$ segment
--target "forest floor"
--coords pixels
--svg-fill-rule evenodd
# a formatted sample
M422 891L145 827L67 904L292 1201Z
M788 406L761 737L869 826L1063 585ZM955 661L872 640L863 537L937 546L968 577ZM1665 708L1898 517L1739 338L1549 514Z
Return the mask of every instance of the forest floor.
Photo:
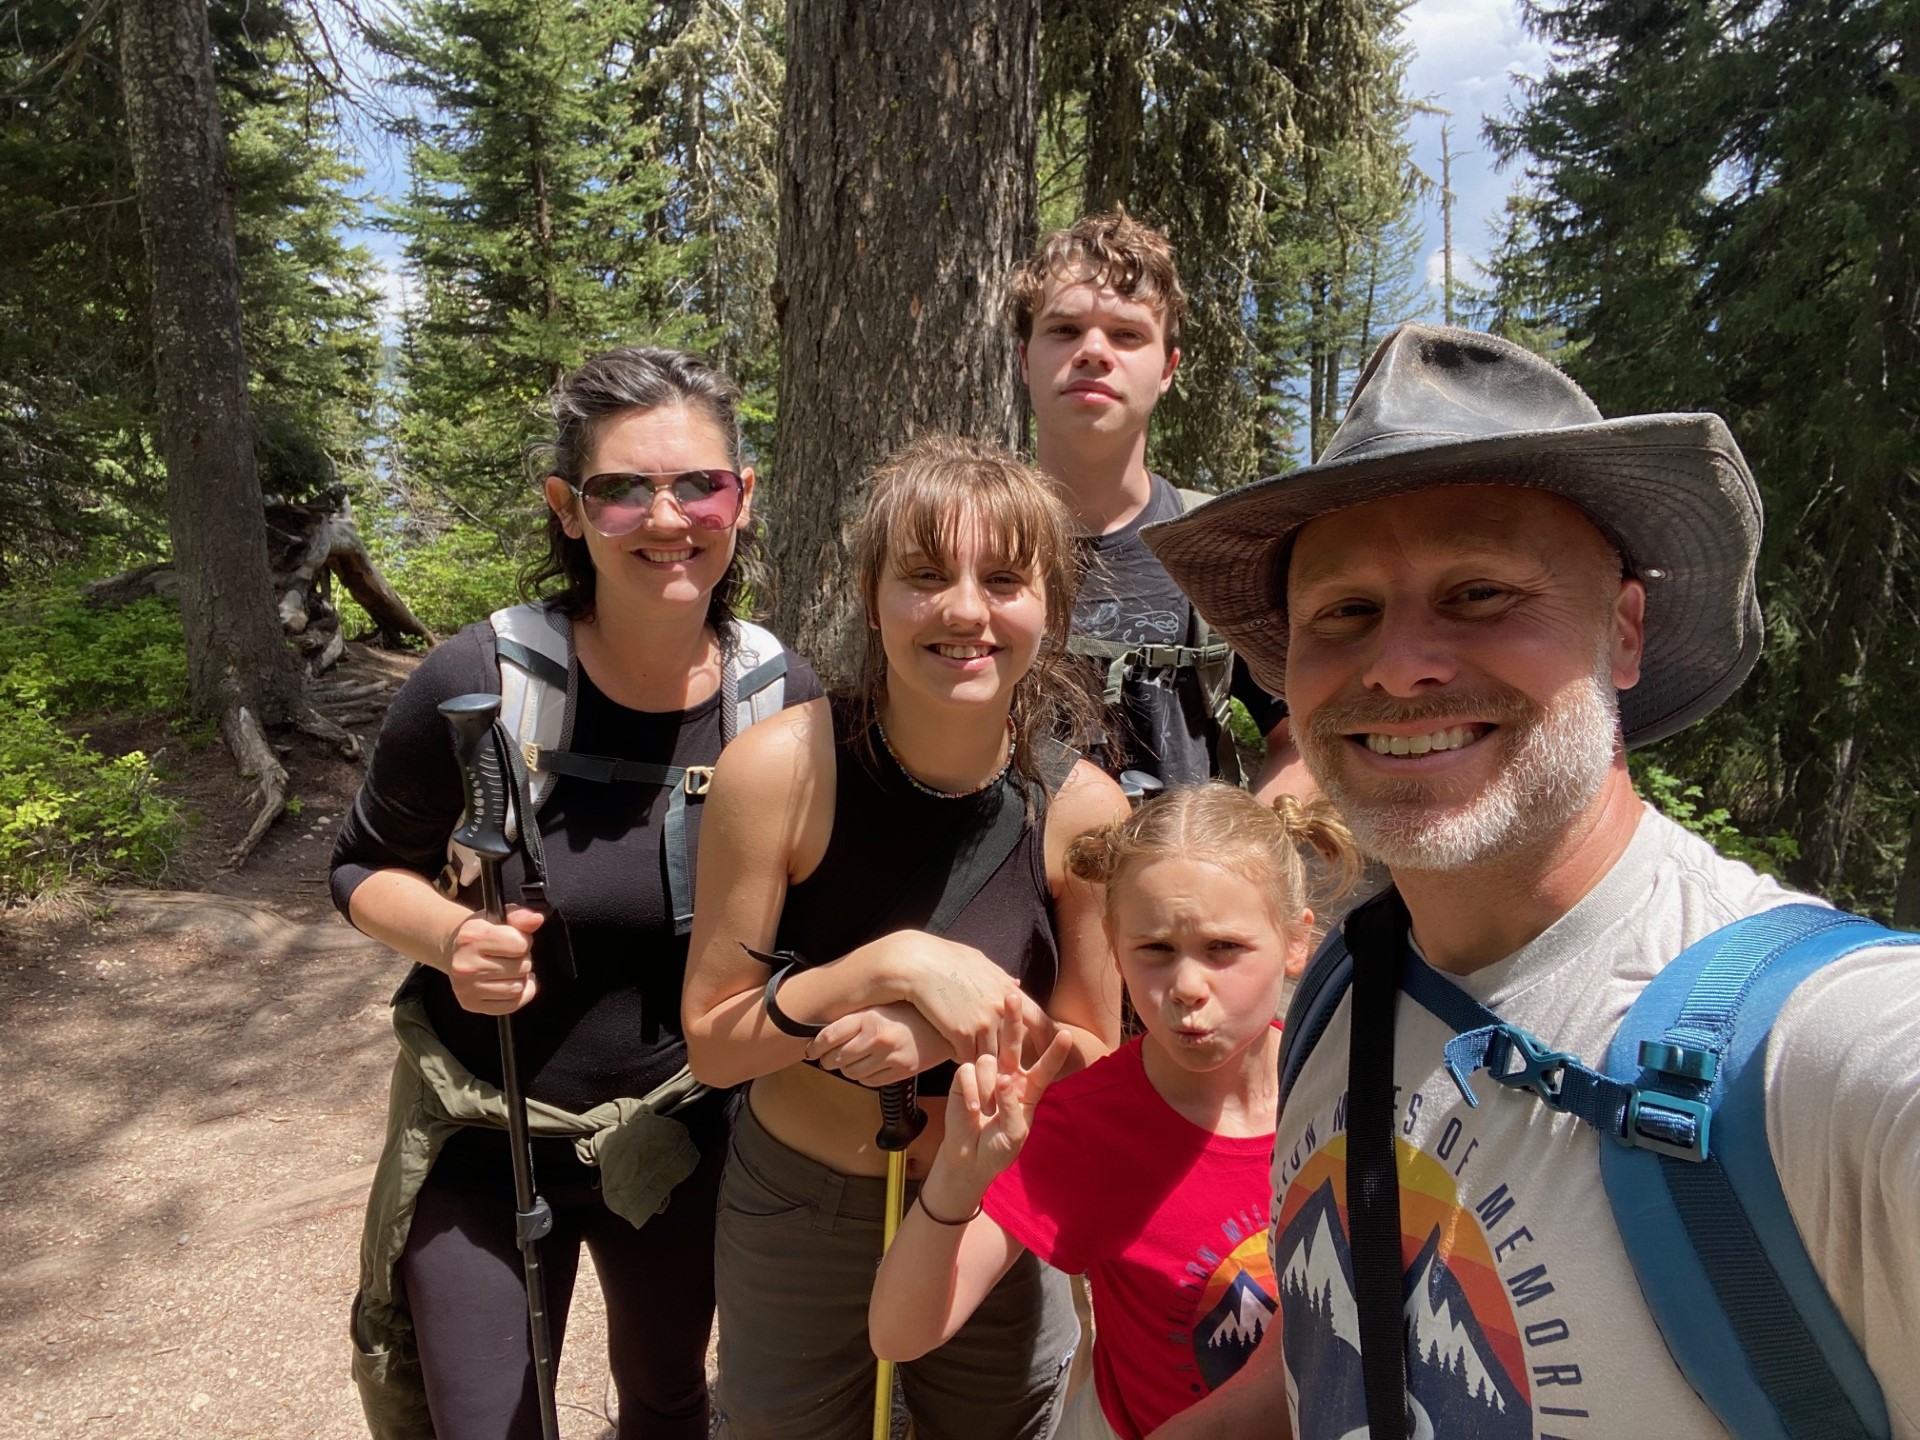
M366 1433L348 1371L348 1307L355 1288L361 1210L379 1148L393 1048L386 1003L406 964L346 926L331 907L325 880L332 838L359 782L359 767L304 742L286 757L300 812L282 818L242 870L223 872L224 857L250 821L249 790L220 746L193 751L159 725L118 735L102 722L89 726L97 745L154 750L195 822L164 890L112 890L0 916L0 1128L0 1437L76 1436L348 1440ZM583 1265L560 1376L566 1440L612 1436L602 1307L590 1266ZM354 647L344 663L351 677L402 681L415 660Z

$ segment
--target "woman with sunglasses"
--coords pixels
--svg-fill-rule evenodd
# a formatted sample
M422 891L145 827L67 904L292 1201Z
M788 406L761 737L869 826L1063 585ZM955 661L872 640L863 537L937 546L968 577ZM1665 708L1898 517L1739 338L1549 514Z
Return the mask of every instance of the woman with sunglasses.
M752 469L741 464L736 387L697 358L674 350L621 348L590 361L554 390L546 554L528 576L528 589L558 582L550 599L501 614L549 627L567 659L563 755L541 752L533 777L549 914L510 906L505 925L489 924L457 883L435 887L464 798L440 702L460 693L502 691L503 659L517 652L494 623L471 626L434 649L393 702L364 786L335 846L334 900L356 927L417 962L395 1010L403 1048L388 1142L369 1215L354 1322L356 1374L375 1436L434 1434L442 1440L503 1440L540 1435L507 1137L488 1123L442 1124L472 1099L462 1075L498 1085L497 1015L514 1014L521 1080L536 1113L572 1116L533 1141L536 1184L555 1216L541 1250L557 1356L582 1243L592 1256L605 1298L621 1440L705 1440L709 1430L704 1363L712 1316L715 1199L727 1135L724 1093L702 1092L690 1102L679 1011L690 908L686 867L702 821L704 780L740 719L738 658L746 628L736 621L755 551ZM802 705L822 693L805 661L788 656L783 701ZM504 865L503 894L518 897L529 874L522 845ZM665 1198L633 1183L634 1175L684 1176ZM609 1116L668 1109L670 1120L645 1115L610 1140Z
M1066 872L1068 842L1127 811L1115 782L1056 742L1088 708L1063 660L1077 577L1072 520L1048 480L1004 451L935 436L907 447L874 477L852 541L866 624L865 656L853 692L778 715L723 756L710 798L684 1018L693 1073L715 1086L752 1083L736 1124L722 1192L716 1259L720 1308L718 1401L730 1440L842 1440L873 1425L875 1373L865 1319L881 1243L888 1157L878 1146L878 1088L917 1076L922 1098L944 1095L954 1062L993 1052L1016 1014L1039 1049L1070 1044L1083 1062L1106 1052L1119 1038L1119 980L1106 955L1098 893ZM1045 1435L1077 1333L1064 1278L1026 1256L950 1342L902 1370L902 1388L920 1440L1024 1440ZM918 1181L940 1146L944 1104L931 1101L925 1130L906 1152L908 1178Z

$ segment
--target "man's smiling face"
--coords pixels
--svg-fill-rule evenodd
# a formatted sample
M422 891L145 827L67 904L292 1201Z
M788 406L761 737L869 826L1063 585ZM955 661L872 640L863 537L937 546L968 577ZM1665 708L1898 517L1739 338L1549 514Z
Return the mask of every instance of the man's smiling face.
M1592 803L1619 750L1617 692L1638 682L1645 595L1639 581L1622 578L1619 556L1583 511L1555 495L1512 486L1432 487L1332 513L1310 523L1296 536L1288 576L1288 701L1301 754L1364 846L1395 869L1453 871L1500 858L1559 833Z

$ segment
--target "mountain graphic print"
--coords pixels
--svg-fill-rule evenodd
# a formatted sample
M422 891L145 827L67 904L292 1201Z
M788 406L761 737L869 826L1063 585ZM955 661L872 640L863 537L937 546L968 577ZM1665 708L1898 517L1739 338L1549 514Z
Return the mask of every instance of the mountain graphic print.
M1477 1440L1530 1440L1535 1432L1511 1304L1493 1271L1473 1212L1454 1207L1450 1216L1402 1203L1403 1255L1406 1265L1405 1331L1408 1349L1409 1431L1415 1437L1473 1437ZM1344 1135L1304 1166L1280 1205L1273 1249L1288 1367L1294 1375L1314 1377L1300 1398L1299 1440L1365 1440L1367 1430L1357 1311L1344 1202Z

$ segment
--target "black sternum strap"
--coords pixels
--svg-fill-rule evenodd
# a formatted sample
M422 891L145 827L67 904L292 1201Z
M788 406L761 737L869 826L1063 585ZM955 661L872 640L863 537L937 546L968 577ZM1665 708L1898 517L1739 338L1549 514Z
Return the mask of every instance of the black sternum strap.
M681 767L536 747L530 756L533 770L600 783L631 783L666 788L669 797L663 830L662 849L675 936L690 934L693 916L693 858L688 844L686 811L689 799L704 798L712 775L712 767Z

